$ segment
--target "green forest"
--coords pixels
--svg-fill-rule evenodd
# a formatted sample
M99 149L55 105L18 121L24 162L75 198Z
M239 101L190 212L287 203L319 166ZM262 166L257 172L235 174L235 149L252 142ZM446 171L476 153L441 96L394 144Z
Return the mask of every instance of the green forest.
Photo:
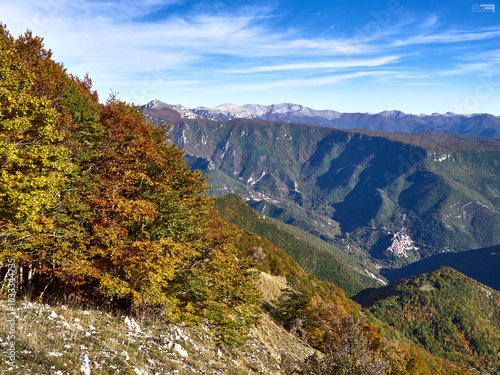
M448 267L442 267L432 272L397 282L387 287L376 289L366 289L353 298L364 306L376 317L394 328L408 338L423 345L434 355L479 367L498 367L500 348L500 294L492 289L488 288Z

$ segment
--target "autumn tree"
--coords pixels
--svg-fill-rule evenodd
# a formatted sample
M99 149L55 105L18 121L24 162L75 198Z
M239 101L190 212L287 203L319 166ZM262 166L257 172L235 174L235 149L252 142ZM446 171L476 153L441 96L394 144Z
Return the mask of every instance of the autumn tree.
M342 317L337 317L330 315L325 323L329 327L325 333L328 337L324 339L323 344L325 348L325 356L321 359L314 356L307 359L304 365L306 371L301 373L308 374L307 369L311 367L319 369L318 374L341 374L364 375L381 375L385 373L388 367L388 362L379 356L377 352L370 347L371 343L364 330L366 324L364 320L355 318L353 314Z
M53 229L54 223L50 216L60 201L60 193L66 185L65 174L71 169L71 165L67 160L68 151L60 143L62 135L56 127L59 114L52 106L50 100L32 95L35 79L15 49L13 39L0 24L0 207L0 242L2 249L0 256L2 261L9 257L25 260L32 257L34 244L44 241L43 237Z
M206 319L219 328L220 337L230 343L241 342L258 317L260 301L249 262L239 258L235 245L237 231L220 219L212 206L213 200L205 194L208 187L200 172L190 170L182 159L183 152L168 141L168 127L149 125L143 113L113 96L101 105L88 77L81 80L66 73L62 65L53 61L42 40L29 32L15 40L1 27L0 42L0 221L1 260L14 256L29 268L30 282L33 277L42 288L61 293L69 287L78 294L94 289L102 302L122 301L130 311L137 307L148 306L165 319L198 322Z
M142 113L112 97L100 111L100 119L106 133L102 151L93 166L91 193L88 201L93 215L89 220L94 233L86 258L92 261L85 273L95 275L103 289L112 295L130 298L136 304L160 304L171 320L198 321L203 317L221 325L224 337L231 341L238 341L233 335L249 327L258 315L258 299L251 272L247 271L248 265L236 258L234 244L236 237L227 224L219 218L212 206L212 199L205 195L206 188L205 179L199 171L191 171L182 160L182 151L167 143L166 128L155 128L147 124Z

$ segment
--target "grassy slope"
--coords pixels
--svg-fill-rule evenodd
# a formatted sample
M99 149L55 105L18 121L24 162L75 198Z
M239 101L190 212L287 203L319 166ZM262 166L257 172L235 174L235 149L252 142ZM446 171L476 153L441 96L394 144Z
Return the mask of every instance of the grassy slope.
M97 310L82 310L76 307L54 306L17 302L16 338L16 358L14 366L10 368L4 361L0 362L0 374L49 374L54 375L81 374L85 356L89 359L89 374L95 375L114 374L241 374L267 374L282 375L280 368L280 356L283 350L299 360L313 353L312 349L277 325L266 315L262 316L259 325L252 329L247 343L237 348L228 347L216 340L215 332L205 324L192 328L181 324L168 324L138 319L139 331L126 324L124 317L111 316L105 312ZM10 316L7 311L8 307L6 301L0 301L0 346L6 347ZM174 349L175 344L186 351L187 357L182 356Z

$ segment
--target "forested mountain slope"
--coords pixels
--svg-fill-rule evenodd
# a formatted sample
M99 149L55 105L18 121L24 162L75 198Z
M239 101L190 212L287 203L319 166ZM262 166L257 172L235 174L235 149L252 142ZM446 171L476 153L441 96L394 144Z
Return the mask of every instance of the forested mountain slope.
M399 281L386 287L364 290L353 298L379 319L395 328L407 337L416 341L429 350L432 354L445 358L485 368L492 367L498 371L500 364L500 294L474 280L469 278L450 268L442 267L430 273Z
M391 133L363 130L339 130L301 124L292 124L250 120L234 120L227 122L200 120L188 120L172 126L170 133L177 144L186 151L186 158L192 162L192 167L200 169L210 176L211 194L218 195L237 193L255 209L269 216L299 227L337 245L347 251L355 252L361 249L388 266L399 266L442 251L458 251L500 244L500 140L432 132L415 134Z
M368 277L366 273L362 274L354 271L349 266L333 253L310 244L301 238L297 237L298 233L293 234L280 226L276 223L254 211L236 195L228 195L217 199L215 204L221 216L235 224L240 228L267 238L275 245L284 250L290 255L307 271L315 274L318 278L329 281L343 289L346 294L352 295L369 286L381 285L374 280ZM337 249L336 253L341 255L343 250Z

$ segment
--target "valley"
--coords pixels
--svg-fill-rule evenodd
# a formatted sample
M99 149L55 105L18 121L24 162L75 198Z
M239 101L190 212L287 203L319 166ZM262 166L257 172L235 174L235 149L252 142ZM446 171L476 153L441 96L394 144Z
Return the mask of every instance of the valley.
M470 249L497 245L500 241L500 141L496 139L426 131L416 134L362 130L342 130L303 124L243 119L224 121L194 119L171 121L171 140L185 150L185 157L193 169L199 169L209 176L210 194L220 197L230 193L239 195L251 207L265 215L301 229L342 251L344 255L367 265L363 271L379 276L380 268L395 269L436 254L461 252ZM145 109L151 117L157 112Z

